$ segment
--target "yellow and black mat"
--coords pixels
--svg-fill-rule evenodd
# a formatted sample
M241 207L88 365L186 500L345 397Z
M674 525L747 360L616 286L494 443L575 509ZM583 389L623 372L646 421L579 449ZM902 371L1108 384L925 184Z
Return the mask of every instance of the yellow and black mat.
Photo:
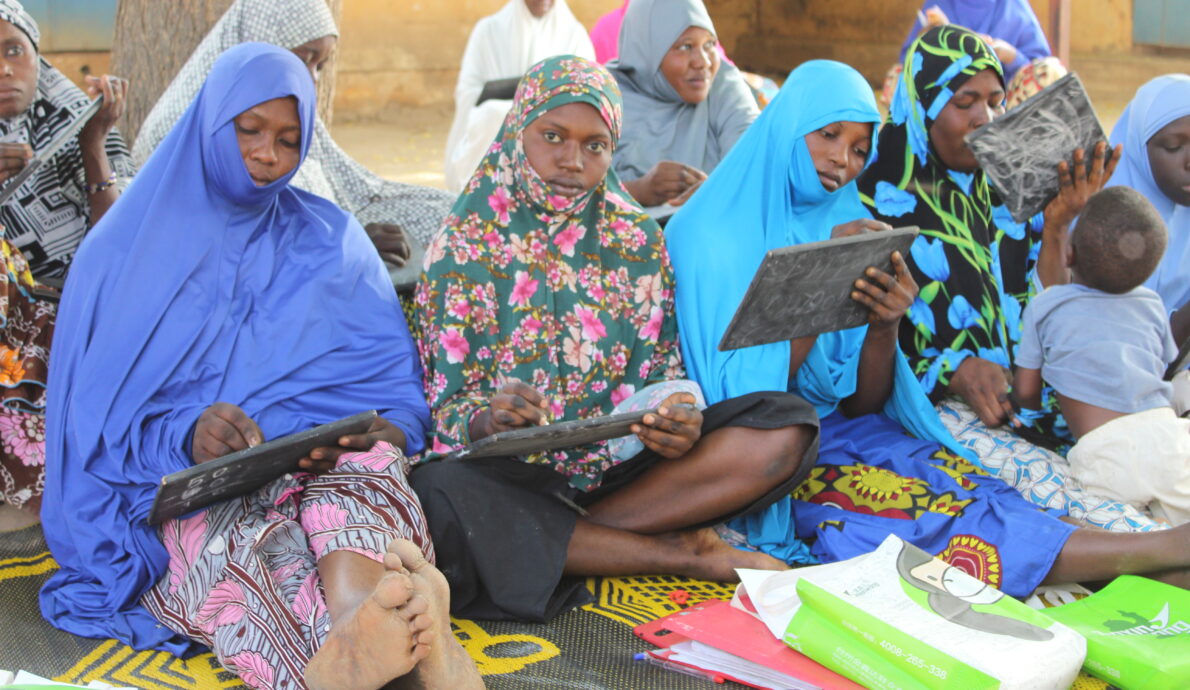
M489 688L661 688L676 690L741 687L677 674L632 659L634 655L650 647L632 634L632 627L679 609L669 594L684 589L690 605L709 598L730 598L734 587L673 577L654 576L626 578L591 578L586 582L595 599L591 604L562 615L545 625L463 620L453 620L456 635L475 661ZM12 532L0 532L0 669L24 670L64 682L85 684L95 679L112 685L151 689L204 689L244 687L235 676L222 669L212 655L204 654L185 661L161 652L138 652L113 640L101 641L81 638L56 630L41 618L37 603L37 590L57 567L47 550L39 525Z

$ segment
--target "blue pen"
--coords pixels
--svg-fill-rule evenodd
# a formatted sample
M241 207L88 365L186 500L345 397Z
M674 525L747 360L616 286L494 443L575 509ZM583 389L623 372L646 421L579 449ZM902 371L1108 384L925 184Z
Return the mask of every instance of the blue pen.
M657 657L647 652L635 654L633 658L638 661L644 661L669 671L712 681L719 684L725 683L725 677L720 674L684 664Z

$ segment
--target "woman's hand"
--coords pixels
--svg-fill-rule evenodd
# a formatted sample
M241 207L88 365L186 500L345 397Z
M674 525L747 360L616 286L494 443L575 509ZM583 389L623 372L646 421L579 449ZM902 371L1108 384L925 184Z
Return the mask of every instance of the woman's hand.
M680 197L692 187L697 187L708 175L697 168L672 161L660 161L645 175L632 191L638 202L647 207L656 206Z
M371 223L364 227L366 232L383 260L398 267L403 267L411 256L411 248L408 240L403 230L399 225L390 223Z
M832 230L830 239L834 239L871 232L887 231L892 229L892 225L869 218L862 218L835 226Z
M631 430L642 442L648 448L668 459L679 458L688 453L701 436L702 414L695 406L697 402L692 394L682 392L673 394L666 398L658 408L657 414L648 414L643 417L642 424L632 426Z
M869 325L874 328L884 328L895 329L906 312L916 299L919 289L908 268L900 252L893 252L891 256L895 277L873 267L869 267L865 272L866 278L857 280L851 298L869 308Z
M200 416L195 425L191 452L193 461L198 465L228 454L261 444L264 439L261 429L242 409L229 403L219 402L207 408Z
M327 472L336 467L340 456L346 453L368 451L379 441L385 441L404 451L406 447L406 437L400 429L384 418L377 417L365 433L339 437L337 447L320 447L313 450L299 461L299 466L305 471L320 474Z
M491 400L487 409L481 411L473 417L470 425L471 439L475 441L493 434L513 429L541 425L548 422L548 412L545 398L536 388L518 379L512 378L507 380Z
M948 390L968 404L987 427L998 427L1011 418L1013 411L1008 392L1011 379L1011 373L1003 367L990 361L976 357L967 357L960 365L957 371L952 375Z
M128 80L108 75L101 77L87 76L85 79L87 95L94 98L102 93L104 101L98 112L84 126L79 136L80 145L85 148L98 146L102 150L107 137L124 113L128 86Z
M1095 147L1090 172L1087 171L1084 149L1076 149L1073 154L1074 168L1066 161L1060 162L1057 167L1059 179L1059 194L1044 208L1044 221L1047 228L1066 229L1081 212L1089 198L1103 188L1112 175L1122 155L1122 145L1116 146L1110 159L1106 161L1107 142L1099 142Z
M11 142L9 143L0 143L0 182L5 181L19 173L26 166L33 156L31 145L24 143Z

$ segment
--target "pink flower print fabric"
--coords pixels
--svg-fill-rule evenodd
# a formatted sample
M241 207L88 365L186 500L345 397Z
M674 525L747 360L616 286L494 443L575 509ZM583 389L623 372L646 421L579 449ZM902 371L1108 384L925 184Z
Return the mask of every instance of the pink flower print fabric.
M618 88L610 74L594 63L570 55L539 62L521 81L514 104L496 141L426 253L426 273L414 296L422 335L419 345L426 371L426 394L435 415L427 459L469 444L469 422L506 380L515 377L537 387L549 401L551 422L608 415L618 403L651 384L685 377L675 330L673 275L661 230L632 199L613 172L585 194L570 198L557 195L527 162L521 142L524 128L548 110L570 103L585 103L598 110L615 141L619 134L622 109ZM605 442L580 448L530 456L526 461L551 465L581 491L595 488L613 461Z

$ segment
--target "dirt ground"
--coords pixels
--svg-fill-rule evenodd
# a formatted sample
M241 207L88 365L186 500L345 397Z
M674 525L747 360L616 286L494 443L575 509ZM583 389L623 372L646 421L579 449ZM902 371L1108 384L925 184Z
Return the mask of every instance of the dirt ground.
M453 113L451 105L402 108L401 119L393 121L339 121L331 126L335 141L366 167L389 180L443 188L443 158ZM1173 61L1149 58L1131 65L1114 62L1115 79L1109 85L1088 83L1088 88L1103 127L1109 133L1137 88L1155 74L1188 70L1190 61ZM1084 69L1082 74L1095 74L1089 69Z

